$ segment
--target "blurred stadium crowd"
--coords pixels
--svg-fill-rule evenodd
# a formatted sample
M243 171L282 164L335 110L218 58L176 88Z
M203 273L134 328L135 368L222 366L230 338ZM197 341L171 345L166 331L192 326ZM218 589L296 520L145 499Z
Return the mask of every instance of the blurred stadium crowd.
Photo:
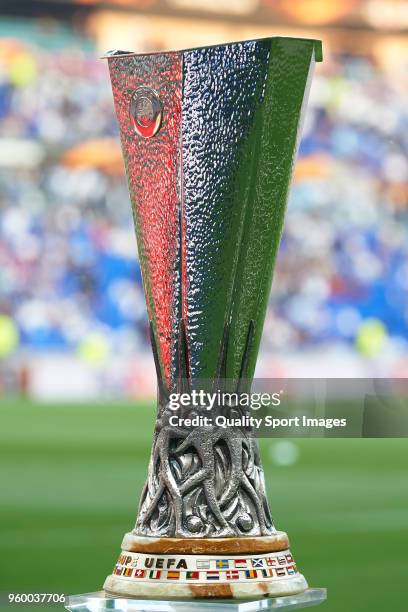
M71 48L49 51L8 38L0 44L0 338L0 358L54 351L75 354L92 361L110 353L125 356L145 351L148 346L147 324L127 189L123 173L107 68L93 53ZM408 357L408 299L407 116L407 100L396 87L391 76L368 57L350 56L328 57L315 76L265 328L262 354L296 352L331 346L342 347L368 357L390 353Z

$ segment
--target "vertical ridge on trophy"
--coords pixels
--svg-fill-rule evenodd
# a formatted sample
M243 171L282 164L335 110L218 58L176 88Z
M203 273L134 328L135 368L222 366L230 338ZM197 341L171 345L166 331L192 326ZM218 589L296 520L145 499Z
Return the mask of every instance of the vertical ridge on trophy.
M314 63L322 60L320 41L277 37L174 52L140 55L127 52L110 52L108 61L132 205L158 384L157 418L147 479L143 490L135 529L124 537L118 562L103 586L109 594L134 597L243 597L298 594L309 587L290 553L287 535L275 528L269 508L262 465L255 435L250 427L187 428L171 422L170 394L188 392L206 385L215 391L224 385L236 393L251 388L277 251L279 246L292 171ZM180 414L194 417L206 408L190 405L181 407ZM245 411L238 402L227 410L240 417Z

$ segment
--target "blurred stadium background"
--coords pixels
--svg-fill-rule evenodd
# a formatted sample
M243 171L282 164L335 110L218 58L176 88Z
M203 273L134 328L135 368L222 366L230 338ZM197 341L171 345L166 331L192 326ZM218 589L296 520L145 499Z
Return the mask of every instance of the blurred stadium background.
M79 2L15 2L2 4L0 55L0 393L21 392L39 399L76 399L106 397L143 397L152 395L154 378L136 247L107 69L99 55L110 48L145 50L186 47L276 34L323 37L325 57L315 76L265 328L258 373L261 377L358 376L398 377L408 375L408 336L407 79L407 3L375 0L320 1L216 0L119 0L103 3L86 0Z
M323 39L325 62L317 66L266 322L258 372L261 377L408 376L407 48L408 4L399 0L110 0L15 1L1 3L0 14L0 498L0 591L90 591L99 588L114 562L123 532L130 528L147 464L154 418L151 401L154 391L154 377L135 241L107 69L99 57L108 49L154 50L195 46L268 35L311 36ZM402 610L407 561L402 543L407 537L407 446L404 440L305 440L296 442L263 440L262 447L272 506L278 526L289 531L299 563L313 585L330 587L330 612Z

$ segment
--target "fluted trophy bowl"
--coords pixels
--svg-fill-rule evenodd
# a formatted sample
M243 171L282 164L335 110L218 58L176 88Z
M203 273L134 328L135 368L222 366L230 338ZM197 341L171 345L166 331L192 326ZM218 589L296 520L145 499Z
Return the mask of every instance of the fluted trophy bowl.
M132 205L158 384L158 407L151 457L135 528L123 538L121 554L104 587L107 593L124 597L233 598L301 593L309 586L294 561L286 534L275 529L267 499L264 476L257 443L251 427L185 427L185 417L204 416L209 406L183 403L175 420L170 398L197 390L227 388L238 399L216 408L240 417L246 412L239 399L244 391L248 392L253 378L277 249L279 244L299 132L314 63L322 60L320 41L276 37L166 53L144 54L116 51L107 55Z

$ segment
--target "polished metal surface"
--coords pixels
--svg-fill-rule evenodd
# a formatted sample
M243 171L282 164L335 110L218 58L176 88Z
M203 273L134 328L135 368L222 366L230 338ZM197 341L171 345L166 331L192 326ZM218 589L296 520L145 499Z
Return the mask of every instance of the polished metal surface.
M159 407L148 479L142 495L135 533L158 536L171 534L182 537L224 537L236 535L270 535L276 532L272 522L265 491L264 476L256 440L251 428L230 428L216 427L187 429L169 424L174 412L169 407L167 394L162 384L162 394L159 400ZM218 379L225 368L229 333L226 325L220 349ZM177 388L186 392L191 391L186 362L180 369L182 374ZM181 409L180 417L206 414L206 405L199 408L186 406ZM186 353L186 337L183 324L180 328L180 361ZM225 408L231 416L240 416L248 410L237 404ZM252 342L253 330L252 324L249 329L242 367L247 363L247 354ZM153 336L153 348L156 357L155 341Z
M135 533L148 536L189 537L261 536L275 533L266 497L264 477L257 444L250 427L188 429L170 424L169 393L199 388L201 379L213 381L215 387L222 380L252 381L276 256L279 244L295 154L298 146L300 120L315 59L320 60L320 42L306 39L270 38L169 53L145 55L113 53L108 59L131 196L159 388L158 414L147 481L142 495ZM239 403L224 407L229 416L244 414L245 410ZM186 406L179 415L192 417L206 408Z
M138 87L131 98L130 107L130 113L136 133L143 138L150 138L156 135L161 126L163 115L163 108L158 95L154 90L148 87Z

